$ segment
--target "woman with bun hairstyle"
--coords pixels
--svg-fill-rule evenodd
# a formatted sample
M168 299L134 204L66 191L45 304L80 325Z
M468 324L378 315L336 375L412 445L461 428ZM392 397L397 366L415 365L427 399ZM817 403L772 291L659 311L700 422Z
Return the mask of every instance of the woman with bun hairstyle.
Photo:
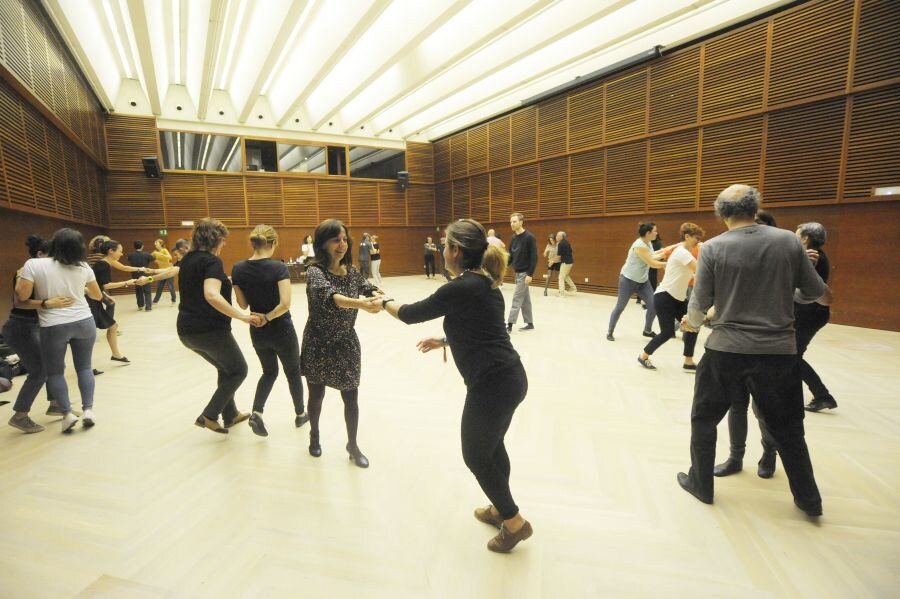
M278 246L278 234L272 226L259 225L249 234L254 256L233 265L232 280L238 305L243 309L249 308L253 314L260 314L265 323L259 327L250 327L250 338L263 370L257 385L252 414L249 419L249 425L255 434L262 436L268 435L262 416L265 404L278 375L278 364L280 360L286 376L295 411L295 426L299 427L310 420L304 409L304 396L300 362L300 349L298 339L291 315L291 285L289 272L283 261L271 259Z
M30 418L29 413L36 397L45 383L47 378L40 352L38 310L42 305L48 309L67 307L74 303L74 297L59 296L51 298L42 302L34 298L34 289L29 299L20 301L14 293L13 307L2 329L3 340L19 357L21 365L25 368L27 375L14 404L14 414L8 424L26 433L34 433L43 431L44 427L36 423ZM36 234L28 235L26 243L31 258L45 258L49 252L49 243ZM48 390L50 405L47 413L51 415L62 415ZM15 287L22 269L19 269L14 277L13 287Z
M57 402L62 413L62 432L72 430L79 418L72 413L68 388L64 375L66 350L70 346L82 401L82 423L85 428L95 425L93 409L94 379L91 363L93 348L96 337L96 326L84 295L98 302L102 296L93 271L85 262L85 246L83 237L78 231L65 227L54 234L48 247L48 257L38 257L28 260L21 271L15 287L16 299L20 302L38 303L38 311L41 359L46 373L48 391ZM72 299L63 306L59 298Z
M511 344L505 321L504 299L498 288L506 270L507 254L505 250L489 244L483 226L473 219L462 219L447 226L443 256L446 267L455 277L429 297L413 304L399 305L391 299L383 299L384 309L407 325L442 318L445 336L423 339L416 346L422 353L450 346L454 361L467 387L461 425L462 450L464 461L491 502L487 507L475 509L474 516L480 521L499 528L499 532L487 545L489 550L506 553L533 534L532 527L521 515L509 488L511 467L504 440L516 408L524 400L528 386L527 377L519 356Z
M361 346L354 327L359 309L374 314L382 310L380 291L365 279L365 275L353 266L351 248L355 247L343 222L329 218L318 225L314 234L314 256L308 264L307 281L308 318L303 334L301 356L302 371L307 380L309 395L309 412L311 426L309 452L313 457L320 457L322 453L319 437L319 422L326 386L339 390L344 404L344 416L348 439L347 450L350 458L359 468L368 468L369 462L358 446L357 437L359 415L358 392L361 376Z

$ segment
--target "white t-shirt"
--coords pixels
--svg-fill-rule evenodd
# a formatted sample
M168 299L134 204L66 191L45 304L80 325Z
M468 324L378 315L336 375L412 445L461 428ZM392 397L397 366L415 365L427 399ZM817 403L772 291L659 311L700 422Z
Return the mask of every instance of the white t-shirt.
M656 289L656 293L667 292L674 298L679 301L685 301L688 286L690 279L695 275L688 265L695 259L683 245L680 244L672 253L666 264L665 273L662 281Z
M96 280L93 270L85 263L73 266L64 265L51 258L32 258L25 263L20 278L34 282L34 298L42 300L60 296L67 296L76 299L72 305L64 308L38 309L39 324L42 328L81 321L93 317L85 297L85 286L91 281Z
M313 245L304 243L301 248L301 253L305 256L310 257L314 257Z

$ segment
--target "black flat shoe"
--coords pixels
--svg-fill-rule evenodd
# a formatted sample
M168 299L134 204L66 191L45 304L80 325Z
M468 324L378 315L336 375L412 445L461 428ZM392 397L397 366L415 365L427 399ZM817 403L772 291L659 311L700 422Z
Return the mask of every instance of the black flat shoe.
M609 341L615 341L615 339L612 333L608 333L605 338Z
M92 371L95 377L103 374L104 372L97 369L93 369Z
M527 324L519 328L520 331L532 330L535 328L533 324L534 323L525 323Z
M757 473L760 478L768 479L774 476L776 465L776 452L764 452L763 457L759 460Z
M836 401L830 394L820 399L813 399L809 404L804 407L805 410L812 412L818 412L825 409L834 409L838 406Z
M642 334L645 337L652 338L656 336L656 333L652 331L643 331Z
M126 357L124 356L120 358L117 358L113 356L111 356L111 360L124 363L130 363L130 360Z
M794 502L797 508L804 512L808 517L812 518L816 518L821 517L823 513L821 503L810 507L805 507L800 504L795 498Z
M249 418L248 424L255 435L263 437L267 437L268 433L261 415L254 412Z
M361 468L369 468L369 462L365 455L363 455L359 448L351 449L349 443L346 447L349 455L349 459L353 461L355 465Z
M309 422L310 418L307 412L303 412L295 416L295 427L302 427L305 423Z
M689 476L683 472L679 472L677 475L678 484L686 491L705 504L713 504L713 498L704 496L702 495L691 486Z
M723 477L738 473L738 472L742 471L742 460L729 457L726 461L714 467L713 475L717 477Z
M310 433L309 455L319 458L322 454L322 450L319 441L319 435L317 434Z

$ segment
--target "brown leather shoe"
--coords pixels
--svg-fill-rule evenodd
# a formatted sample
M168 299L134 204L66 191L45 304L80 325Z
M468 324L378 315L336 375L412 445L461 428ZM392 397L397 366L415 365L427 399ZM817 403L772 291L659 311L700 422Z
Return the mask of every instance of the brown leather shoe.
M510 532L505 525L501 525L499 534L489 541L487 545L488 549L495 552L506 553L510 552L519 542L527 539L532 536L533 530L529 522L525 521L522 527L515 533Z
M483 523L488 524L497 528L501 528L504 519L499 514L495 516L492 511L493 505L489 505L483 508L479 507L474 510L474 515L476 519Z
M222 434L228 434L229 431L225 428L219 425L218 420L213 420L201 414L195 421L194 425L202 428L206 428L214 432Z
M249 419L251 415L250 413L237 412L239 413L231 420L224 423L226 428L230 428L240 423Z

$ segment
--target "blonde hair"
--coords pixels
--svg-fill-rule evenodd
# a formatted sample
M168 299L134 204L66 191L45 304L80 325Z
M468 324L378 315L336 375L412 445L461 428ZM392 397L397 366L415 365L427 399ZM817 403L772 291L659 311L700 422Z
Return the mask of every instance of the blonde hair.
M270 246L274 247L278 242L278 234L272 226L261 224L254 228L249 237L251 244L255 250Z
M104 235L97 235L91 239L88 245L89 250L99 254L101 244L109 240L110 238Z
M446 233L446 241L448 245L459 247L462 257L462 267L468 270L481 268L493 282L492 287L495 288L499 286L505 274L508 256L507 252L501 248L488 244L484 227L478 222L472 219L461 219L447 226Z

